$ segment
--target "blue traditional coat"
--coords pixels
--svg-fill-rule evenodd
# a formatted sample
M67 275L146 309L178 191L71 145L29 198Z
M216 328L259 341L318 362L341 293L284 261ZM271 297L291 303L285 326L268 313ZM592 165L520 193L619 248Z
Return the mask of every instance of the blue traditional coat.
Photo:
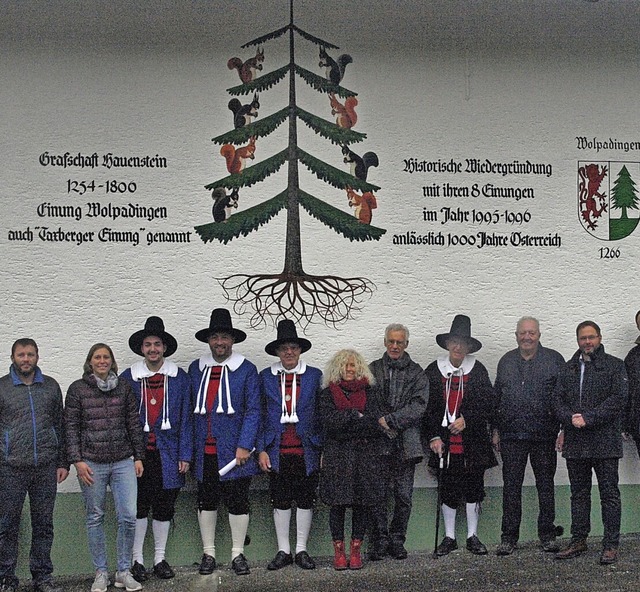
M322 373L319 369L308 366L301 361L296 370L300 378L300 391L297 396L296 411L298 420L295 424L296 433L302 441L307 476L318 469L322 443L321 428L317 417L316 404L317 395L321 388ZM282 414L282 399L281 376L280 372L284 371L280 363L276 363L260 372L263 411L261 427L258 439L257 452L267 451L273 471L278 472L280 456L279 452L281 436L289 423L281 423Z
M178 461L193 462L193 419L190 381L187 373L166 359L160 371L168 379L166 400L168 413L160 413L156 422L153 426L153 431L156 437L156 444L160 454L162 470L163 488L168 489L180 488L185 485L185 475L178 472ZM142 376L154 374L144 364L143 360L126 369L120 377L130 383L137 397L142 426L144 426L146 411L142 397ZM149 433L145 431L145 445Z
M191 380L192 396L192 411L194 418L195 475L199 482L203 481L204 452L209 416L211 419L211 434L216 438L218 465L220 469L235 459L237 447L251 450L256 447L260 418L260 394L258 373L255 366L239 354L233 353L230 357L221 364L214 361L211 353L191 362L188 373ZM225 366L221 380L221 390L210 412L206 411L203 406L208 386L207 376L211 367L219 365ZM257 461L257 454L253 453L246 464L234 468L219 479L228 480L251 476L260 472Z

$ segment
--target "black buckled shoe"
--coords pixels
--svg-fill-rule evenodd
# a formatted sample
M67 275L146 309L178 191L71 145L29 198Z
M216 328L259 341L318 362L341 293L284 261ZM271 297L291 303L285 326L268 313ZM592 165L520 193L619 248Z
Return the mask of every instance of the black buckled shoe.
M198 570L201 575L211 575L216 568L216 561L214 557L207 554L203 554L200 565Z
M175 577L175 572L164 558L163 560L154 566L153 571L156 576L161 579L170 579Z
M445 537L435 551L437 556L446 556L451 552L458 549L457 541L449 537Z
M486 547L479 539L475 534L467 539L466 544L466 548L472 553L478 555L486 555L488 552Z
M286 553L280 549L277 553L273 560L268 563L267 568L268 570L273 571L281 569L293 563L293 559L291 553Z
M246 575L250 574L250 571L248 563L244 555L240 554L234 558L232 562L231 566L235 574L239 576L242 575Z
M307 551L301 551L295 554L295 564L301 568L307 570L312 570L316 568L316 565L314 561L310 556Z
M148 579L148 575L146 569L142 564L135 560L130 569L132 575L135 580L140 583L144 582Z

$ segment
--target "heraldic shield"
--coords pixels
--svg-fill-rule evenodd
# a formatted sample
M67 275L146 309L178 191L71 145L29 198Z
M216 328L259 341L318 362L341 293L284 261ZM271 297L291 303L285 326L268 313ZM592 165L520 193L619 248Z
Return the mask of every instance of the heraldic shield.
M607 161L578 161L578 176L577 180L578 198L578 216L584 229L598 239L609 241L619 240L631 234L636 228L640 220L640 200L635 180L640 179L640 163Z

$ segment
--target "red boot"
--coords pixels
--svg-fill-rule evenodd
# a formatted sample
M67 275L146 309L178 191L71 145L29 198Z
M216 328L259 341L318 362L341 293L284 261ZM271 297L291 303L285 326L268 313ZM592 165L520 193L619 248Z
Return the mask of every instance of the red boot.
M350 554L349 568L353 570L361 569L363 565L361 555L361 551L362 539L351 539Z
M333 540L334 550L334 570L346 570L348 566L345 552L345 548L344 541L340 540Z

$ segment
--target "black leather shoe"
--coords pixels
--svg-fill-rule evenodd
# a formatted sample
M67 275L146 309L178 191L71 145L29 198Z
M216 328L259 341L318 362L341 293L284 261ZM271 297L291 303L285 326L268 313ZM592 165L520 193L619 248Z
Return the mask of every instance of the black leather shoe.
M478 555L486 555L488 552L486 547L479 539L476 535L472 535L474 536L468 538L466 542L466 548L472 553Z
M291 553L286 553L280 549L276 555L273 560L268 563L267 569L273 571L281 569L293 563L293 559Z
M582 539L572 540L567 548L555 554L555 559L559 560L563 560L572 558L577 556L587 551L588 547L587 546L586 540Z
M497 556L508 556L512 554L516 548L516 544L514 542L507 540L503 540L497 548L496 553Z
M441 543L436 550L436 556L443 556L447 555L451 552L458 549L457 541L449 537L445 537Z
M63 587L55 586L51 580L46 580L46 581L35 583L33 587L34 592L63 592Z
M140 583L145 582L148 578L146 569L143 565L136 561L135 560L130 569L132 575L135 580Z
M170 579L175 577L175 572L171 567L166 560L163 560L154 566L153 571L156 576L161 579Z
M250 571L248 563L244 555L242 554L237 555L232 561L231 567L236 575L246 575L250 574Z
M383 560L389 553L389 542L387 538L383 538L375 541L370 544L370 549L368 556L371 561L376 561Z
M312 570L316 568L316 565L314 561L310 556L307 551L299 551L295 556L295 561L296 565L303 569L308 570Z
M397 543L392 543L389 549L389 555L397 560L403 560L408 557L408 553L402 542L395 542Z
M207 575L212 574L216 567L216 561L214 557L207 554L203 554L200 565L199 570L200 575Z

